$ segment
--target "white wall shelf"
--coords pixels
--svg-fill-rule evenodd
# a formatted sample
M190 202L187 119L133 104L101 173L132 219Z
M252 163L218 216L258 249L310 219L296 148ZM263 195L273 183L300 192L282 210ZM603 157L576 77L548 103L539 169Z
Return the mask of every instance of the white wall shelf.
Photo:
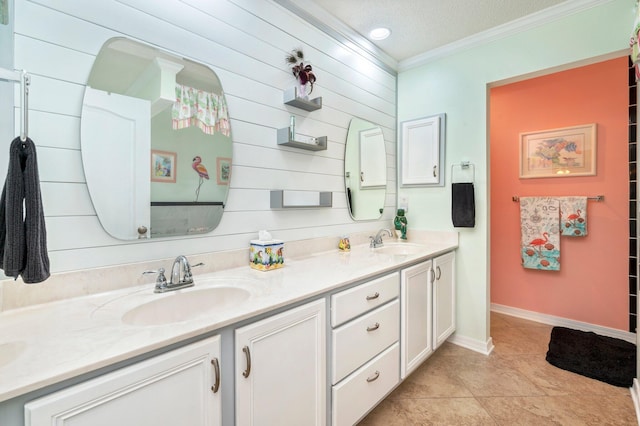
M314 151L319 151L327 149L327 137L325 136L310 138L309 136L308 141L299 140L291 139L291 128L289 127L277 129L277 141L278 145L293 147L303 149Z
M319 97L307 100L297 97L297 87L292 87L283 91L283 102L287 105L293 106L307 111L312 111L317 110L322 108L322 97Z
M332 207L332 192L312 191L277 190L276 190L270 190L270 205L271 209L296 208L325 207Z

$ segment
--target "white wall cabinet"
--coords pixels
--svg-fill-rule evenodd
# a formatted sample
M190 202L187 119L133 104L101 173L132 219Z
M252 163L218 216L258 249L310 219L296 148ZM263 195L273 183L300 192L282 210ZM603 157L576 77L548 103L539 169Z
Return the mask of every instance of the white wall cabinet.
M401 123L401 138L399 147L400 169L400 186L444 186L444 169L445 135L445 114L438 115L407 121Z
M322 426L326 425L326 327L325 300L321 299L237 329L235 333L235 385L236 425L273 425L286 426L313 425Z
M456 325L454 264L455 260L455 252L450 252L433 259L405 269L401 271L401 378L404 379L433 353L455 330Z
M185 425L196 426L221 426L221 402L219 382L220 337L216 336L149 359L30 402L25 405L25 426L65 425L72 426L110 426L114 425L163 426Z

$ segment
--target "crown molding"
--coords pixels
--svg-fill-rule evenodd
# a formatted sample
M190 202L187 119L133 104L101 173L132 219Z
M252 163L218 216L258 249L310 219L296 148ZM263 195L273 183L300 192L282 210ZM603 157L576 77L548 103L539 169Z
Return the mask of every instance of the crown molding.
M398 61L393 58L347 25L311 0L273 0L273 2L288 10L306 21L339 42L348 49L364 57L395 77L397 73Z
M608 3L615 0L570 0L568 1L548 8L541 11L473 35L465 38L431 50L399 62L397 69L399 73L428 63L447 56L466 50L512 35L532 29L573 14L604 4Z

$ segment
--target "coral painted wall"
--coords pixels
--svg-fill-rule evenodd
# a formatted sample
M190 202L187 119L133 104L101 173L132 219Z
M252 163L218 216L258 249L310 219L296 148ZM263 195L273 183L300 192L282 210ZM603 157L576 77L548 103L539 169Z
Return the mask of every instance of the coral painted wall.
M622 57L490 89L490 216L491 302L497 304L627 331L629 308L628 271L629 236L628 117L628 70L626 57ZM581 195L592 196L605 195L604 202L588 201L588 236L581 238L563 237L561 241L561 270L557 272L524 269L521 265L519 203L512 201L512 196L548 196ZM519 179L519 133L558 128L597 122L597 176Z

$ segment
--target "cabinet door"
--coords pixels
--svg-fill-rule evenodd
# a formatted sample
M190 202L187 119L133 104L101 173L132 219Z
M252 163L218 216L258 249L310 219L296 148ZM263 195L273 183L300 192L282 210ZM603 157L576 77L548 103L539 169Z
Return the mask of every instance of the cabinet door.
M451 252L434 259L435 282L434 285L434 337L435 335L434 349L438 348L455 330L456 326L456 311L455 307L456 303L455 292L455 252Z
M326 421L326 327L325 301L322 299L265 319L236 330L235 337L236 424L240 426L247 425L273 425L286 426L313 425L324 426Z
M406 269L401 272L401 379L405 378L426 359L433 353L432 336L432 274L432 262L430 260Z
M209 425L221 426L221 403L220 390L214 391L219 379L214 365L220 358L220 336L210 338L124 368L25 404L25 426L57 425L92 426L132 425L140 426Z
M423 186L444 186L444 171L440 168L444 167L444 142L445 114L438 115L412 120L401 123L400 158L400 186L418 185Z
M385 187L387 183L387 174L385 146L382 131L380 127L361 131L359 136L360 148L360 188L366 188Z

